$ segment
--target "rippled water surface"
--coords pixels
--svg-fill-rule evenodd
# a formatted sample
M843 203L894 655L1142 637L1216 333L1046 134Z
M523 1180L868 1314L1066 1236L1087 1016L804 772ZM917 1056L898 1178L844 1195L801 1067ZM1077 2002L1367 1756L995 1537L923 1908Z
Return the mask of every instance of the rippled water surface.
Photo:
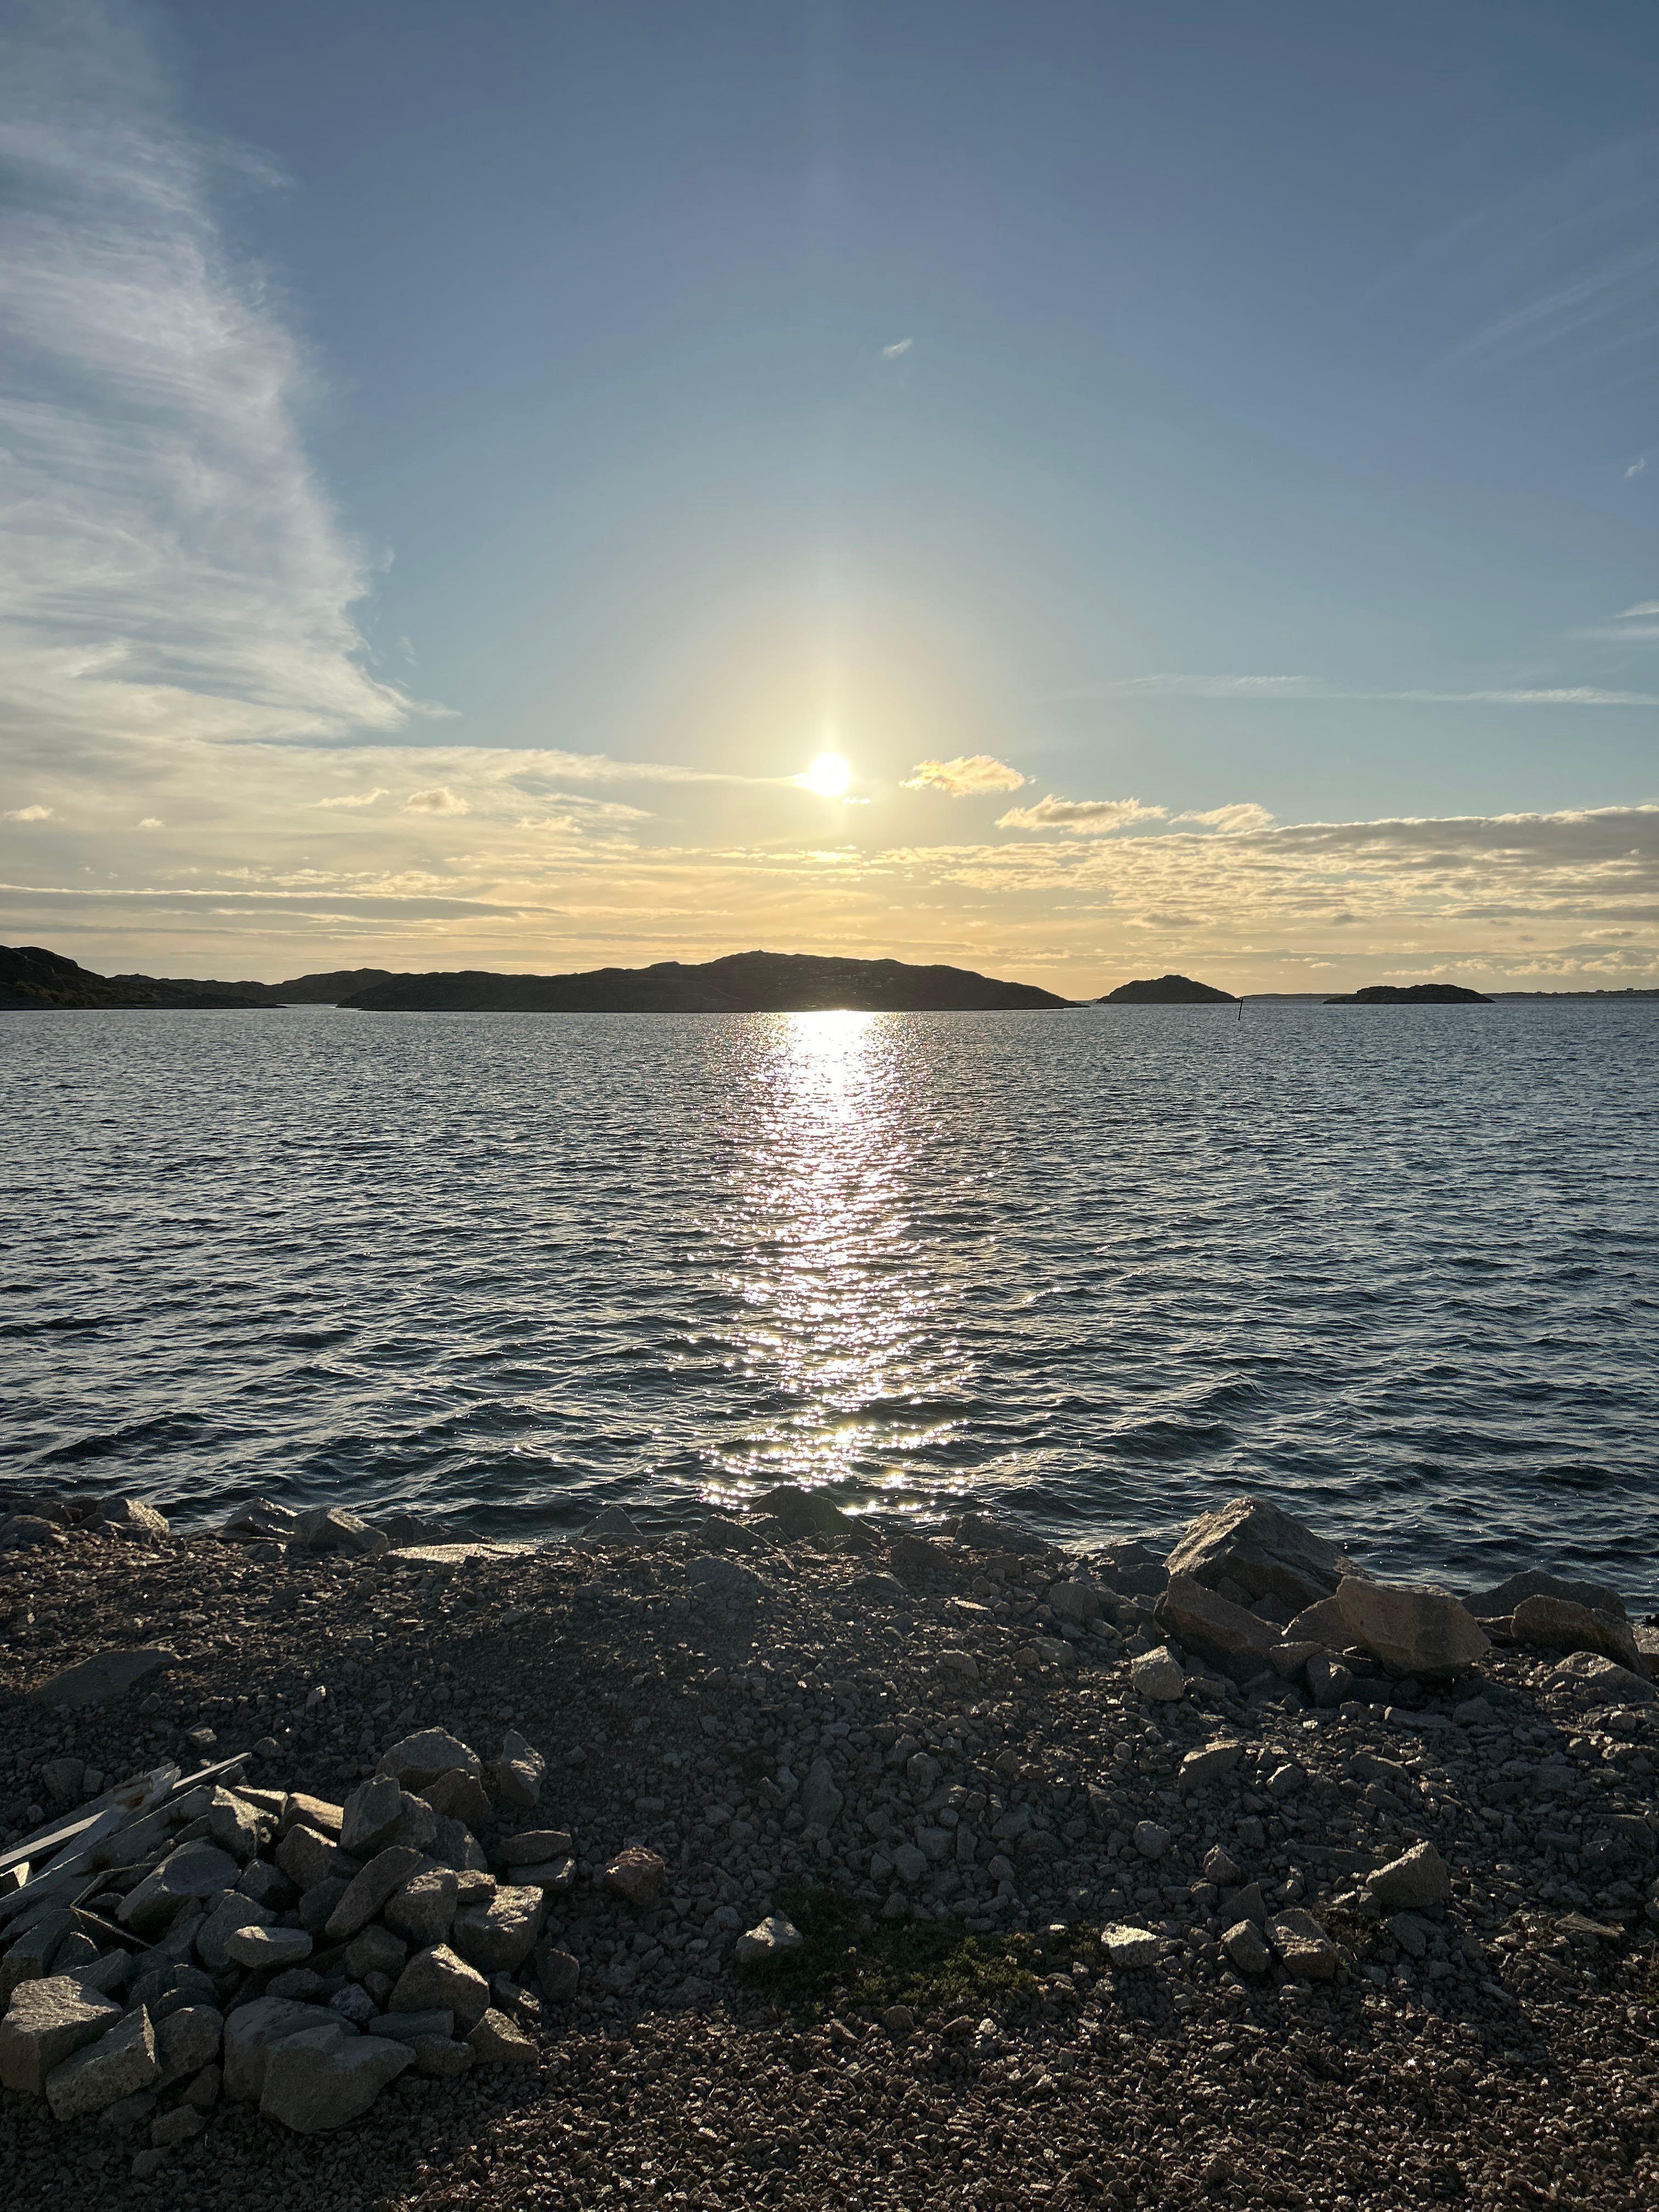
M1654 1100L1659 1003L1562 1002L1476 1008L1334 1009L1299 1002L1026 1014L716 1018L356 1015L326 1010L0 1015L0 1093L8 1146L0 1465L28 1485L142 1492L189 1518L252 1495L463 1514L486 1530L568 1528L616 1501L658 1515L787 1478L934 1513L963 1498L1012 1505L1055 1534L1164 1529L1244 1487L1265 1492L1352 1543L1375 1568L1483 1578L1539 1558L1610 1570L1632 1598L1658 1595L1659 1154Z

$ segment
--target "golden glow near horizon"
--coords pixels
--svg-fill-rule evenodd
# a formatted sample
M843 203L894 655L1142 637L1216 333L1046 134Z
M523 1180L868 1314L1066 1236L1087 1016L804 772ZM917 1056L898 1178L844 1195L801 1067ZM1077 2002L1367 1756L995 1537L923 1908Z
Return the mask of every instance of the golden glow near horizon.
M808 770L799 780L804 787L820 796L830 799L841 799L846 795L852 780L851 766L844 756L834 751L825 751L816 757Z

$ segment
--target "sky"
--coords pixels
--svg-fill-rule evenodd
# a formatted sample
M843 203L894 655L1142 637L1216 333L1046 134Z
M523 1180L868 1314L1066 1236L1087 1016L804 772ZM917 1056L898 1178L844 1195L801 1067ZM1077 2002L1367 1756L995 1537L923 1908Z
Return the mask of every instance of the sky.
M556 971L763 948L945 961L1084 996L1172 968L1240 990L1316 990L1393 979L1551 988L1659 984L1659 19L1641 5L1435 4L930 0L287 1L279 9L201 0L13 0L0 46L0 939L51 945L101 971L274 979L343 966Z

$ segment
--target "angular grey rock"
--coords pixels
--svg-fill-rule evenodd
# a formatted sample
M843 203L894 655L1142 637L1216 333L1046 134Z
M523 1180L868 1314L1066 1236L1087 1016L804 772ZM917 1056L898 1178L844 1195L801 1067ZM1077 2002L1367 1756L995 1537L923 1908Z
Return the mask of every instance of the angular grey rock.
M66 1907L47 1911L14 1941L9 1952L0 1960L0 2007L21 1982L46 1978L55 1954L74 1927L73 1915Z
M300 1964L310 1957L313 1948L312 1936L303 1929L246 1924L227 1938L226 1949L230 1961L251 1971L276 1971Z
M160 2089L191 2078L218 2058L225 2025L222 2013L211 2006L199 2004L179 2008L154 2023L158 2072L155 2085Z
M1157 1964L1164 1955L1164 1942L1159 1934L1127 1923L1109 1923L1102 1929L1100 1942L1113 1966L1125 1972L1143 1969Z
M1576 1653L1563 1659L1553 1671L1557 1679L1570 1683L1587 1693L1591 1702L1606 1703L1650 1704L1659 1698L1659 1692L1651 1681L1600 1654ZM0 1985L3 1985L4 1966L0 1965Z
M457 1911L457 1878L451 1869L437 1869L416 1874L387 1900L381 1913L387 1927L399 1936L422 1948L444 1940Z
M109 1704L178 1662L175 1653L163 1647L107 1650L51 1677L33 1693L39 1702L60 1708L84 1708Z
M387 2009L393 2012L450 2010L460 2027L470 2028L489 2006L489 1988L485 1978L447 1946L437 1945L416 1954L404 1970L392 1992Z
M155 2035L148 2015L142 2007L125 2015L100 2038L58 2063L47 2075L45 2087L47 2102L54 2118L62 2123L87 2117L149 2087L155 2081L158 2072Z
M820 1826L827 1832L833 1826L844 1805L844 1794L836 1784L833 1767L828 1757L821 1756L813 1762L802 1785L799 1805L805 1825Z
M379 1852L351 1881L326 1921L324 1933L329 1942L345 1942L379 1912L384 1905L421 1869L422 1854L411 1846L391 1845Z
M801 1931L785 1916L775 1912L738 1937L733 1947L733 1958L740 1965L771 1962L804 1948L805 1938Z
M1279 1640L1278 1631L1257 1614L1225 1599L1190 1574L1173 1574L1157 1605L1155 1613L1160 1627L1183 1647L1200 1651L1232 1672L1245 1676L1262 1671Z
M487 1974L512 1971L531 1954L539 1935L545 1911L545 1898L538 1887L503 1884L487 1905L456 1912L448 1941L459 1955Z
M1537 1594L1524 1597L1510 1614L1510 1633L1516 1642L1530 1648L1563 1653L1589 1652L1607 1657L1634 1673L1642 1673L1645 1663L1638 1650L1633 1632L1626 1620L1556 1596Z
M456 1768L437 1777L418 1794L422 1801L431 1807L441 1820L471 1828L486 1826L495 1819L495 1807L481 1780L462 1770Z
M1130 1671L1132 1685L1139 1694L1155 1702L1172 1702L1182 1697L1186 1686L1186 1672L1167 1646L1158 1646L1133 1658Z
M526 1813L538 1802L546 1765L542 1754L518 1731L508 1730L501 1756L489 1768L489 1784L498 1804L507 1811Z
M391 1839L402 1815L407 1795L393 1776L378 1773L349 1794L343 1806L339 1844L343 1850L366 1860Z
M507 2015L493 2007L488 2009L467 2033L466 2040L479 2063L527 2064L535 2063L538 2054L536 2044Z
M1247 1917L1237 1922L1225 1931L1220 1940L1234 1966L1241 1972L1255 1977L1265 1976L1272 1966L1272 1954L1256 1924Z
M365 2028L377 2015L377 2004L368 1990L354 1981L337 1990L326 2000L328 2008L332 2014L359 2029Z
M0 2086L29 2095L42 2096L49 2073L81 2048L95 2040L121 2017L122 2007L66 1977L48 1977L21 1982L14 1991L3 2019L0 2019Z
M639 1908L648 1906L659 1893L666 1873L665 1863L659 1854L634 1845L621 1851L605 1867L603 1880L606 1889Z
M256 1856L270 1825L249 1802L231 1791L216 1788L206 1815L210 1838L244 1864Z
M585 1545L610 1543L635 1546L648 1541L647 1534L622 1507L613 1506L605 1510L583 1527L575 1540Z
M51 1521L38 1516L25 1514L11 1514L0 1518L0 1552L21 1551L64 1545L67 1540L61 1529Z
M1105 1607L1101 1591L1091 1583L1074 1578L1054 1583L1048 1589L1046 1600L1050 1610L1058 1619L1085 1624L1099 1618Z
M403 1940L386 1928L372 1924L362 1929L346 1948L342 1960L346 1972L360 1981L367 1981L371 1974L381 1974L394 1981L407 1962L409 1948Z
M314 2027L289 2037L271 2049L264 2070L259 2107L262 2116L306 2135L331 2132L362 2116L382 2090L414 2063L414 2051L395 2039L356 2035L337 2021L328 2027Z
M315 1938L322 1936L334 1910L350 1885L344 1876L328 1877L307 1889L300 1898L298 1910L301 1925Z
M279 1830L284 1834L295 1825L306 1826L329 1839L337 1842L343 1820L343 1806L309 1793L290 1792L284 1794L279 1818Z
M1170 1850L1172 1838L1170 1831L1160 1824L1143 1820L1136 1824L1133 1832L1133 1840L1137 1851L1150 1861L1163 1858Z
M1224 1740L1208 1743L1183 1755L1178 1774L1179 1785L1184 1789L1200 1788L1236 1769L1243 1753L1241 1742Z
M725 1598L756 1600L763 1595L767 1586L763 1577L735 1559L719 1554L705 1554L692 1558L687 1564L687 1578L694 1592Z
M303 1823L290 1826L280 1838L275 1856L277 1867L303 1892L312 1889L323 1881L337 1875L349 1880L356 1870L356 1863L341 1850L327 1836Z
M571 1853L574 1841L568 1832L557 1830L534 1830L501 1838L496 1847L500 1860L509 1867L542 1863L563 1858Z
M477 1779L482 1778L483 1763L472 1749L444 1730L434 1729L416 1732L395 1743L379 1759L377 1772L392 1776L405 1789L416 1793L451 1770L461 1769Z
M567 2004L574 1999L580 1984L580 1969L578 1959L567 1948L550 1939L541 1942L535 1954L537 1975L546 1999L553 2004Z
M314 1508L299 1514L293 1540L314 1552L341 1552L361 1557L374 1557L390 1548L387 1538L362 1518L337 1506Z
M94 1525L102 1532L152 1543L165 1540L169 1533L169 1523L159 1511L142 1501L124 1496L100 1501L95 1513Z
M471 1831L460 1820L440 1816L435 1834L427 1849L428 1856L441 1867L451 1869L464 1877L470 1872L487 1872L488 1862L483 1848Z
M75 1803L83 1795L86 1770L85 1761L71 1754L43 1761L39 1771L46 1788L48 1802L54 1806L64 1807Z
M205 2113L186 2102L155 2119L150 2129L150 2142L154 2148L172 2148L199 2134L206 2124Z
M908 1884L914 1884L922 1880L927 1872L929 1863L924 1852L913 1844L906 1842L895 1849L891 1855L894 1869L901 1880Z
M245 1928L269 1926L276 1917L275 1911L234 1890L210 1904L206 1915L196 1923L194 1939L196 1954L204 1968L211 1974L222 1973L232 1960L228 1946L231 1936Z
M1267 1501L1243 1496L1190 1522L1165 1564L1170 1580L1188 1575L1212 1590L1224 1579L1241 1589L1249 1601L1276 1596L1294 1608L1303 1607L1334 1591L1352 1565L1340 1549L1302 1522Z
M1335 1593L1298 1615L1285 1630L1285 1640L1313 1640L1336 1652L1357 1645L1398 1674L1429 1679L1451 1679L1467 1671L1490 1650L1489 1638L1460 1601L1443 1593L1417 1588L1381 1585L1348 1576Z
M1559 1577L1546 1571L1534 1569L1519 1572L1486 1590L1474 1594L1465 1601L1470 1612L1482 1621L1509 1615L1525 1600L1535 1595L1560 1600L1623 1621L1628 1618L1624 1599L1606 1585Z
M1325 1981L1334 1978L1341 1961L1341 1951L1311 1914L1297 1908L1279 1913L1268 1923L1273 1944L1289 1972L1312 1981Z
M291 1541L296 1537L299 1516L290 1509L264 1498L253 1500L239 1509L221 1527L220 1534L245 1541Z
M1387 1911L1419 1911L1447 1902L1450 1895L1449 1873L1434 1844L1422 1841L1394 1861L1374 1871L1368 1878L1366 1886L1375 1900Z
M240 1870L236 1862L216 1845L203 1840L179 1846L124 1898L116 1915L120 1923L142 1936L154 1935L167 1926L185 1901L206 1899L234 1887Z
M338 2016L324 2007L267 1996L233 2010L225 2019L223 2033L223 2094L229 2100L258 2102L263 2090L267 2058L271 2049L287 2038L319 2027L339 2027Z

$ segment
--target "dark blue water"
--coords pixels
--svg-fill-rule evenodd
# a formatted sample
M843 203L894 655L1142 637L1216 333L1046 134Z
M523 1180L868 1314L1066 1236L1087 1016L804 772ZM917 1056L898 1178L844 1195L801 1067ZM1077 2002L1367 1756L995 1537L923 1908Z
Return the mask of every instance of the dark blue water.
M1149 1008L987 1016L580 1017L125 1012L0 1016L0 1099L7 1150L0 1474L30 1486L143 1492L189 1520L254 1495L465 1516L485 1532L569 1528L614 1501L664 1517L787 1478L934 1516L963 1500L1012 1506L1058 1535L1168 1529L1241 1488L1264 1492L1348 1541L1375 1570L1484 1578L1538 1559L1609 1571L1632 1598L1659 1595L1659 1150L1653 1081L1659 1005L1565 1002L1470 1009Z

